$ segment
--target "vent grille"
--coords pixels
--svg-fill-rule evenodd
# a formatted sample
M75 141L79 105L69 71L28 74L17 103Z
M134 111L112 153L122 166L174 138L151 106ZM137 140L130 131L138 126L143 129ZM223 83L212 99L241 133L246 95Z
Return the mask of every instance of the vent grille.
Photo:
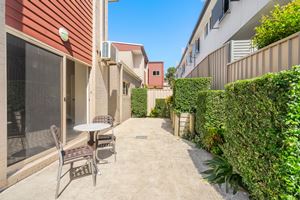
M231 43L231 62L238 60L246 56L255 51L256 51L256 49L252 47L252 41L250 40L232 40Z

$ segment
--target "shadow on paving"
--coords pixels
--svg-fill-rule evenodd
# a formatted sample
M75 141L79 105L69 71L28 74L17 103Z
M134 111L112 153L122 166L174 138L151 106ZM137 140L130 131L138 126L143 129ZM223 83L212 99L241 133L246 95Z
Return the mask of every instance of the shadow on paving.
M202 149L197 148L194 144L190 142L183 139L181 140L191 147L191 149L188 149L188 153L193 162L193 163L196 168L198 172L203 178L206 176L203 172L207 170L208 168L208 166L204 164L204 162L213 158L212 154ZM225 184L222 184L220 188L218 185L212 185L219 194L226 200L249 200L249 197L247 193L242 191L240 191L235 195L232 194L232 190L229 191L229 193L226 193Z
M161 128L165 130L169 133L173 135L174 135L174 132L172 128L171 120L169 119L163 119L163 123L161 124Z

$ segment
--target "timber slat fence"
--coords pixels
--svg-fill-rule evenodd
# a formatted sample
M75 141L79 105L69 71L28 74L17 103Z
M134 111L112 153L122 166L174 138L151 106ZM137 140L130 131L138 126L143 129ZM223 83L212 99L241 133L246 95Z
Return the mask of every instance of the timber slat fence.
M150 114L152 109L155 107L156 99L164 99L172 95L173 94L172 89L148 89L147 92L148 92L147 103L147 112L148 116Z

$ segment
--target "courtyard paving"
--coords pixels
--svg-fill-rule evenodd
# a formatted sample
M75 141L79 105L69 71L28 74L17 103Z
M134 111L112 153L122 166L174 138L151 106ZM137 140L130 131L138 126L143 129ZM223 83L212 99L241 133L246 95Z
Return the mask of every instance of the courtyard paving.
M58 199L62 200L155 200L233 200L248 200L247 194L240 192L236 195L226 194L223 189L211 185L202 177L201 172L207 169L203 162L212 157L206 152L196 148L190 143L172 135L172 131L170 121L165 119L131 119L117 127L115 132L117 137L117 162L106 153L102 154L108 162L101 164L97 164L102 174L97 176L97 185L93 187L91 176L87 176L70 181L68 176L64 176L61 186L62 193ZM0 194L0 200L41 200L54 199L56 183L56 177L58 162L56 162L46 168L9 188ZM65 166L63 171L67 171L69 166Z

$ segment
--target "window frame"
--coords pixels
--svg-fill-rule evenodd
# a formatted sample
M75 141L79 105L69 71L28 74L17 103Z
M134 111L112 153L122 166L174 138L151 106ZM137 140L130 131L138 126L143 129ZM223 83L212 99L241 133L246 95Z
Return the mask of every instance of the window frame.
M193 55L191 50L189 53L189 58L188 59L190 64L194 63L193 62Z
M122 88L123 94L124 96L128 96L129 94L130 83L125 81L123 81L123 85Z
M153 76L160 76L160 71L158 70L153 70L152 73Z
M209 31L209 22L207 22L205 26L205 34L204 32L205 39L208 35Z
M200 53L200 37L196 40L195 47L195 51L196 53Z

